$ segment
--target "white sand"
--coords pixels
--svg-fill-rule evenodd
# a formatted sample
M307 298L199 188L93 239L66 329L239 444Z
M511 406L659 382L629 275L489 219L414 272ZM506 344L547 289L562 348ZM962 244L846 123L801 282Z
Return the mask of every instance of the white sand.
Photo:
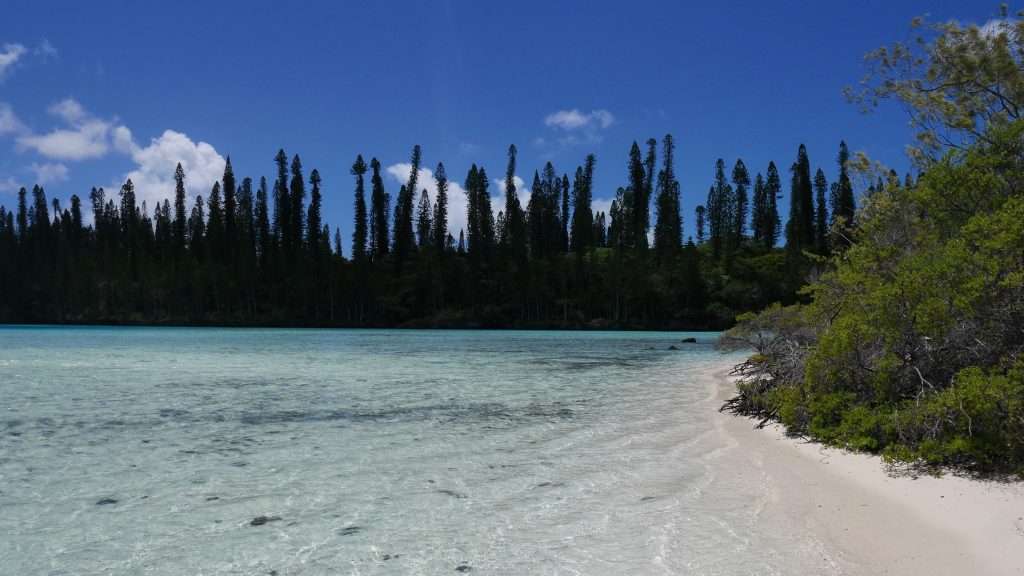
M778 525L805 525L814 533L844 574L953 575L1005 575L1024 574L1024 483L1010 484L978 481L949 475L938 478L930 476L889 476L880 458L828 448L799 439L786 438L778 426L755 430L756 421L720 413L715 422L722 432L735 439L739 446L733 454L769 481L772 498L764 512L764 522L779 520ZM734 391L725 369L718 378L720 404Z

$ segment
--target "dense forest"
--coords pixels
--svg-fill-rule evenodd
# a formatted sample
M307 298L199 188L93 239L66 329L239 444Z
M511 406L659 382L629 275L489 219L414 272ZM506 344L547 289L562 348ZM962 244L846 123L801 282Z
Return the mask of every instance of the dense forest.
M607 214L593 210L595 157L591 154L571 173L559 173L550 162L534 173L528 203L522 207L516 188L517 152L510 145L501 194L492 198L490 179L484 167L471 166L463 182L468 198L466 230L448 229L448 177L442 163L434 169L436 195L432 199L420 181L422 150L413 147L410 175L394 197L385 189L379 160L357 157L351 165L354 217L349 254L342 254L341 230L322 221L323 183L317 170L305 174L299 157L277 152L274 180L235 177L229 157L222 176L206 197L186 197L186 175L181 166L168 179L168 199L151 208L138 203L130 179L116 195L92 188L84 205L76 194L65 208L38 186L20 190L15 209L0 208L0 322L344 326L640 328L719 328L731 325L739 312L761 309L774 302L793 303L814 259L845 243L843 230L854 214L854 195L847 169L849 151L841 142L832 184L820 168L812 175L806 149L801 145L790 170L790 211L783 229L776 202L784 195L780 170L772 163L752 177L741 159L729 168L722 159L717 162L705 204L694 209L694 232L684 240L680 187L674 167L675 143L671 135L631 146L624 179ZM786 248L775 248L783 236Z
M790 306L773 306L759 314L747 316L723 338L729 345L754 345L757 351L740 369L739 393L722 408L783 424L791 434L804 435L838 446L882 453L889 461L964 468L979 472L1024 473L1024 116L1024 20L1007 18L1004 7L1003 18L983 27L915 21L916 39L871 53L863 91L850 96L869 105L888 98L907 108L920 132L912 154L924 170L916 183L889 177L864 200L849 232L852 245L824 262L824 271L804 290L810 301Z

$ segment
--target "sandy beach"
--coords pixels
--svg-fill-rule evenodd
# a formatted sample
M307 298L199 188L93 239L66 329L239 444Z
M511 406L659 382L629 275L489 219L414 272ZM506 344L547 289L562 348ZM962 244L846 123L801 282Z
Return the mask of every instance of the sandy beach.
M755 430L756 421L727 414L718 414L715 420L720 431L735 440L734 457L743 460L769 484L772 496L763 513L764 522L779 521L779 525L805 525L817 538L843 574L956 575L1001 575L1024 574L1024 484L973 480L948 474L941 477L904 474L890 475L879 457L845 452L797 438L787 438L779 425ZM726 368L719 373L718 406L732 393L732 383Z

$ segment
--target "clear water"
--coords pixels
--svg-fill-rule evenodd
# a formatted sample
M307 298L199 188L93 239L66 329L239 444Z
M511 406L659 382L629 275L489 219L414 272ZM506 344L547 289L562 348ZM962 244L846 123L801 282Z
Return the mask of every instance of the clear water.
M0 574L451 574L458 570L484 574L718 574L783 573L820 564L819 554L798 531L787 535L762 520L761 511L770 494L727 457L730 441L710 424L715 408L712 375L726 362L711 346L715 335L695 334L699 342L666 349L689 334L651 333L0 327Z

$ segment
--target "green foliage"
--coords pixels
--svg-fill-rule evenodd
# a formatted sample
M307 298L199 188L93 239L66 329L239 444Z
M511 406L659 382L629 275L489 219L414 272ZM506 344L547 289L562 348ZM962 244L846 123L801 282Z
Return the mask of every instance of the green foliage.
M853 234L853 246L831 260L831 268L805 290L813 302L788 314L777 308L744 319L727 335L756 344L759 353L748 361L745 381L731 407L742 412L779 418L791 433L808 435L831 444L883 453L887 458L985 470L1024 471L1024 143L1024 120L1004 127L990 129L978 143L968 149L950 151L910 188L894 183L882 186L865 204Z

